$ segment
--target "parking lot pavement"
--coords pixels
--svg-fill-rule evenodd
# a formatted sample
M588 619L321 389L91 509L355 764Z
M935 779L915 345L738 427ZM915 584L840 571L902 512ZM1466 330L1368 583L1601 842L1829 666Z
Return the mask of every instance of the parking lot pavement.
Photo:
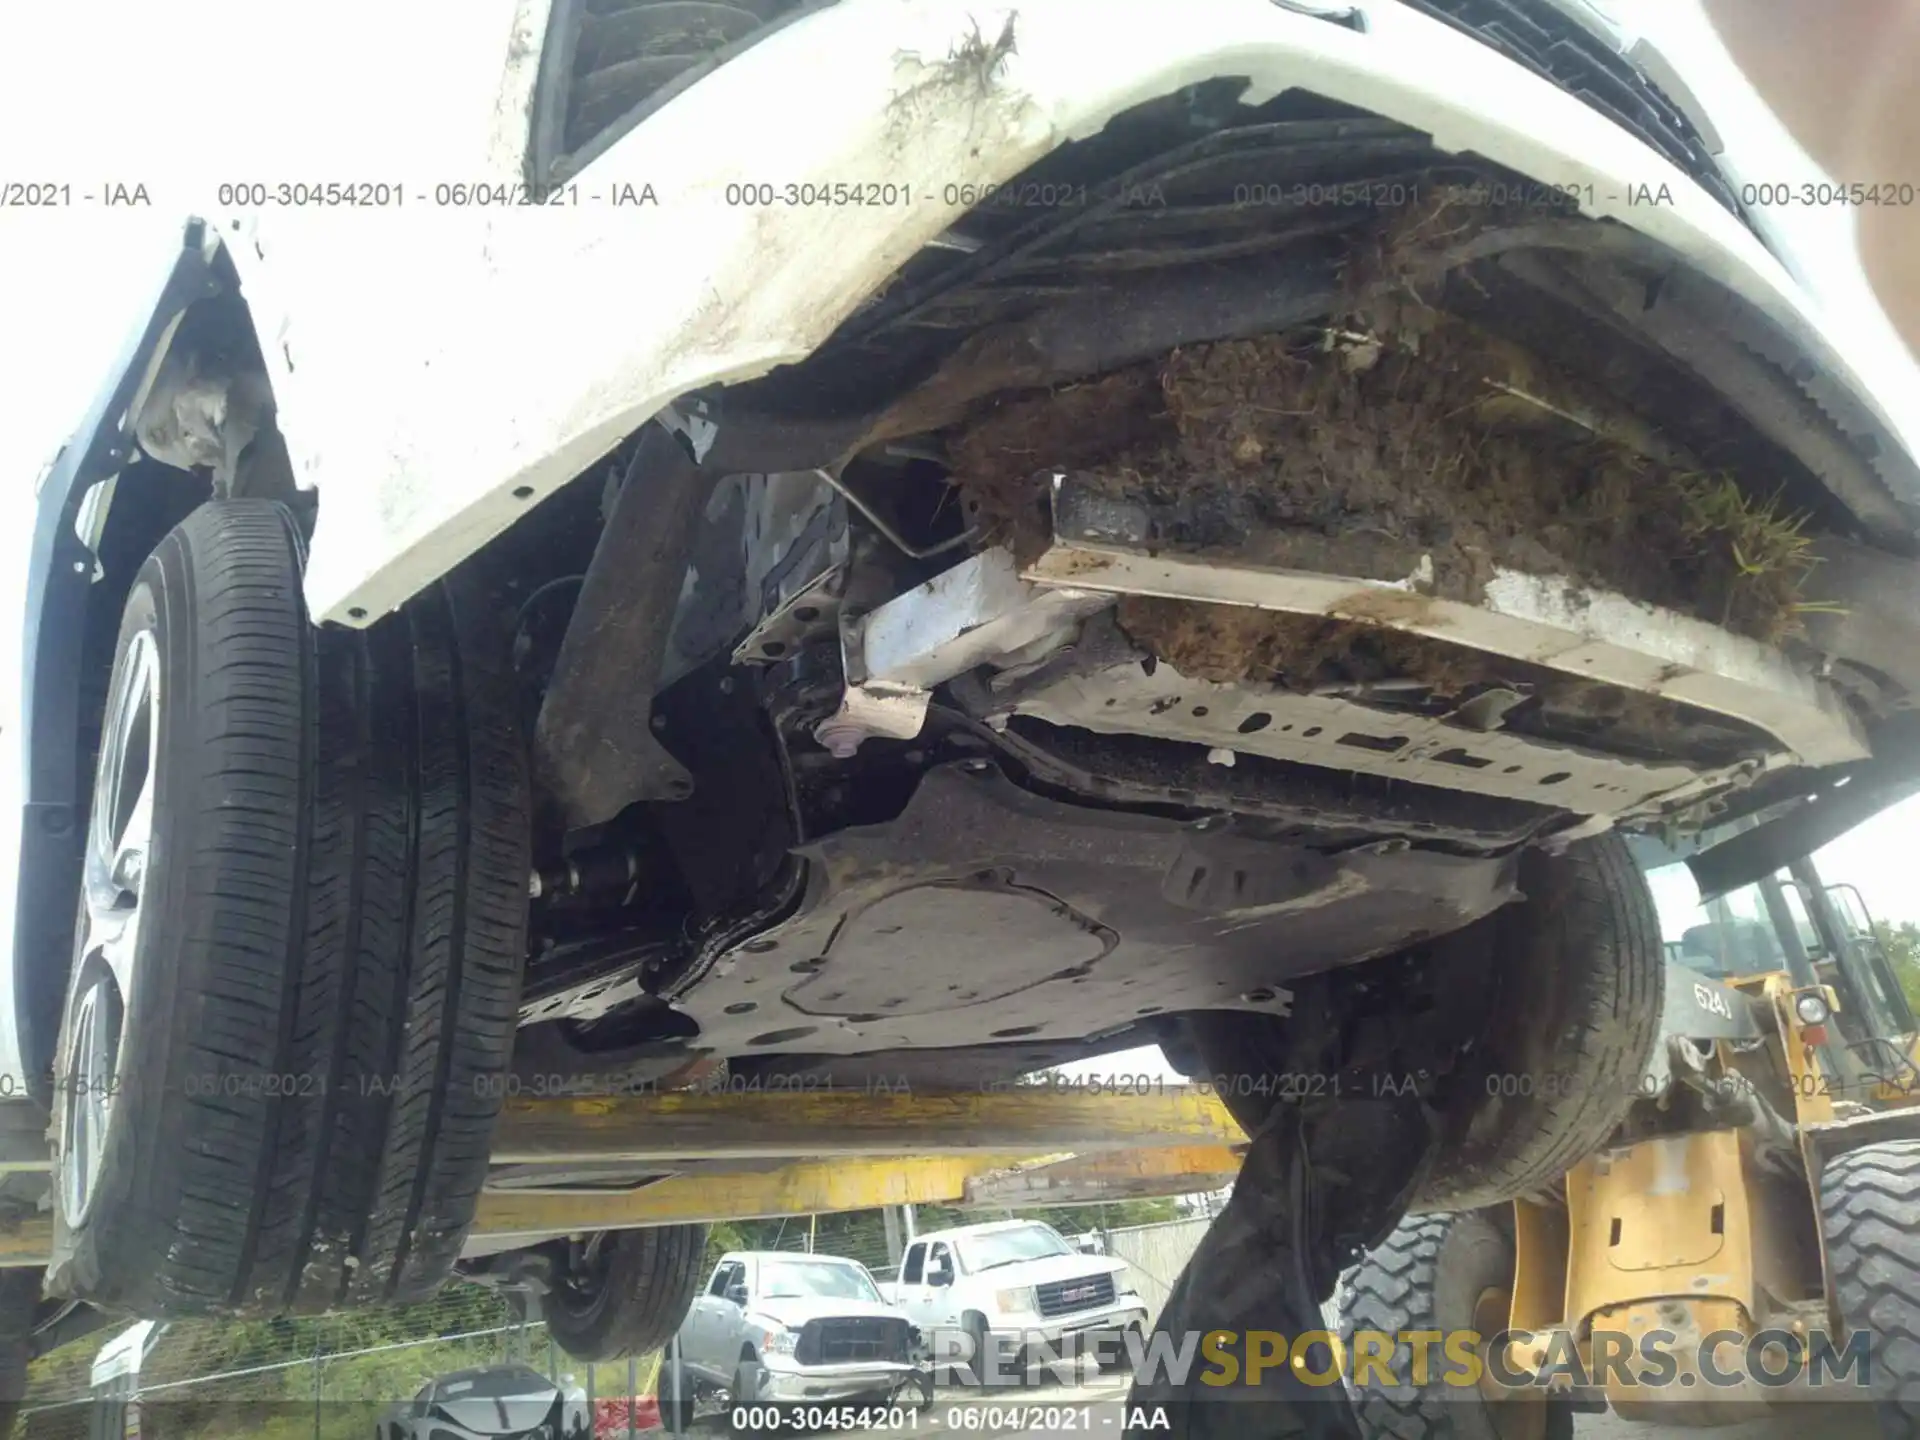
M902 1440L931 1433L992 1437L1030 1437L1049 1440L1062 1436L1118 1437L1122 1429L1122 1408L1131 1380L1123 1373L1100 1374L1078 1385L1043 1385L1002 1392L982 1392L964 1387L944 1387L936 1391L933 1404L918 1413L914 1423L896 1430L870 1432Z
M1576 1440L1681 1440L1685 1437L1711 1436L1713 1440L1820 1440L1880 1440L1881 1435L1871 1407L1865 1403L1821 1407L1817 1413L1785 1411L1772 1417L1709 1430L1693 1429L1629 1422L1611 1414L1577 1416L1575 1428Z
M987 1437L1039 1437L1075 1436L1118 1437L1122 1429L1122 1405L1131 1383L1130 1376L1117 1372L1095 1375L1077 1385L1034 1384L1007 1390L985 1392L962 1385L942 1385L936 1390L932 1404L910 1411L906 1423L896 1427L824 1432L830 1434L904 1440L933 1433ZM696 1416L691 1433L701 1440L727 1433L727 1413L723 1407L702 1405ZM799 1431L782 1429L783 1440L792 1440Z
M944 1388L937 1392L933 1406L919 1413L916 1425L880 1433L894 1440L911 1440L911 1436L943 1432L989 1437L1055 1440L1061 1436L1119 1437L1122 1429L1122 1411L1129 1384L1128 1376L1103 1375L1081 1385L1049 1387L984 1398L965 1388ZM1870 1405L1861 1404L1839 1407L1821 1406L1818 1415L1792 1412L1703 1432L1697 1428L1630 1422L1610 1414L1576 1416L1575 1440L1694 1440L1707 1433L1715 1440L1804 1440L1815 1434L1822 1440L1879 1440L1880 1435Z
M916 1412L906 1425L857 1433L889 1440L908 1440L933 1433L983 1437L989 1440L1056 1440L1060 1437L1120 1437L1129 1377L1118 1373L1097 1376L1078 1385L1053 1385L987 1394L962 1386L944 1386L937 1390L932 1405ZM1716 1440L1857 1440L1879 1440L1880 1433L1869 1405L1858 1404L1780 1415L1703 1432L1696 1428L1629 1422L1611 1414L1577 1416L1574 1428L1576 1440L1693 1440L1704 1433ZM696 1430L725 1434L724 1416L716 1414L696 1426Z

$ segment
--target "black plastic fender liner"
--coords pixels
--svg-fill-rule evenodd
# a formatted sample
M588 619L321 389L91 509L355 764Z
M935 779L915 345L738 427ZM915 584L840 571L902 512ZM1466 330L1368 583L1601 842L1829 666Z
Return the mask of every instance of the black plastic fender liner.
M660 423L650 423L642 432L594 552L539 713L534 736L535 775L545 804L565 829L581 828L609 820L635 800L684 800L693 790L693 777L654 735L652 702L669 647L672 620L680 597L699 518L714 476L691 454L680 437Z
M1904 711L1890 718L1873 736L1874 755L1865 762L1818 772L1797 798L1749 827L1727 834L1723 827L1716 842L1685 857L1704 903L1760 879L1807 856L1920 789L1920 712Z
M1128 1438L1158 1435L1187 1440L1264 1440L1270 1437L1341 1440L1358 1435L1322 1308L1352 1250L1356 1226L1365 1245L1384 1237L1398 1219L1427 1164L1431 1118L1418 1097L1401 1097L1333 1102L1287 1101L1254 1133L1227 1207L1214 1219L1161 1308L1125 1405ZM1232 1366L1194 1344L1200 1336L1213 1336ZM1254 1349L1276 1336L1289 1348L1284 1356Z
M133 440L120 424L178 315L189 305L238 285L229 260L204 220L188 220L152 306L107 373L109 378L40 483L26 573L20 694L22 824L10 989L4 1000L13 1013L26 1091L44 1106L51 1103L50 1076L74 920L77 862L84 831L84 776L92 762L80 754L82 670L95 560L75 531L81 506L92 486L116 474L133 456Z
M1880 777L1869 772L1856 774L1849 785L1826 788L1783 813L1687 859L1704 903L1754 882L1815 851L1920 790L1920 776L1907 775L1878 784Z

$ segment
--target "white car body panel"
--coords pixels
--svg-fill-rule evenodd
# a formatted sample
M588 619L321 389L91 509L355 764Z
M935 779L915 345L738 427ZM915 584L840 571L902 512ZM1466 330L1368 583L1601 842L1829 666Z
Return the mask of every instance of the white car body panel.
M1222 74L1249 77L1250 101L1300 87L1425 130L1446 151L1473 151L1543 183L1593 187L1592 213L1635 227L1756 304L1855 389L1863 388L1824 338L1818 307L1752 233L1668 161L1582 102L1458 30L1389 0L1366 0L1367 34L1260 0L1088 8L1084 0L1022 0L1013 19L1015 49L990 76L949 57L1002 31L1011 9L956 0L846 0L783 27L661 107L581 172L579 206L340 215L278 210L215 222L231 242L264 344L297 477L323 495L305 586L316 619L368 624L512 524L529 505L573 478L676 396L802 360L908 259L965 212L941 187L1004 183L1064 142L1096 133L1120 110ZM544 0L477 0L431 34L440 50L414 67L426 88L368 101L393 107L396 131L436 113L439 123L404 147L413 175L518 184L546 15ZM914 203L895 207L728 207L729 183L912 182ZM636 208L608 203L617 186L650 187L657 203ZM1671 203L1631 203L1664 187Z

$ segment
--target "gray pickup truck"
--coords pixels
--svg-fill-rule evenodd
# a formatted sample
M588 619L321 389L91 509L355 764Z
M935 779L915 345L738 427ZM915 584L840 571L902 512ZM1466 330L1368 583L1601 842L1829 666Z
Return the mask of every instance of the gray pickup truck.
M669 1358L660 1385L664 1409L690 1410L693 1401L724 1389L732 1408L846 1401L889 1402L915 1377L913 1328L904 1314L886 1301L864 1265L841 1257L769 1252L731 1252L722 1257L678 1332L680 1390L676 1396Z

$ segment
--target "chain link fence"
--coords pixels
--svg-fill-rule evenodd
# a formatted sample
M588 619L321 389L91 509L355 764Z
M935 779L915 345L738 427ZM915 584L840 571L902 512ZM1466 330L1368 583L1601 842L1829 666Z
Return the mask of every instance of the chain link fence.
M586 1392L599 1440L658 1426L652 1400L660 1357L595 1365L575 1361L553 1346L545 1326L496 1291L456 1284L427 1305L265 1321L179 1321L151 1329L124 1398L135 1401L139 1435L155 1440L365 1440L379 1433L381 1417L437 1376L473 1368L518 1362ZM917 1231L1017 1215L1048 1220L1075 1244L1123 1257L1133 1265L1154 1312L1205 1229L1218 1197L1190 1197L1184 1201L1124 1202L1052 1211L962 1212L921 1207ZM726 1250L759 1249L839 1255L860 1261L882 1281L892 1278L906 1227L878 1210L714 1225L709 1238L708 1270ZM125 1331L123 1326L78 1341L34 1362L16 1434L31 1440L116 1440L127 1434L115 1413L105 1433L93 1364Z
M1148 1311L1148 1328L1156 1322L1169 1293L1211 1224L1211 1218L1204 1215L1105 1231L1106 1252L1127 1261L1133 1270L1135 1283Z
M543 1323L527 1321L503 1296L473 1287L455 1286L428 1304L400 1309L268 1322L185 1321L154 1328L124 1398L133 1401L140 1436L164 1440L367 1440L377 1434L382 1416L438 1375L478 1367L519 1362L586 1391L598 1438L658 1425L649 1397L657 1374L657 1357L594 1366L575 1361L554 1347ZM30 1372L19 1433L26 1440L98 1440L93 1364L103 1347L124 1331L116 1330L64 1347L36 1363Z

